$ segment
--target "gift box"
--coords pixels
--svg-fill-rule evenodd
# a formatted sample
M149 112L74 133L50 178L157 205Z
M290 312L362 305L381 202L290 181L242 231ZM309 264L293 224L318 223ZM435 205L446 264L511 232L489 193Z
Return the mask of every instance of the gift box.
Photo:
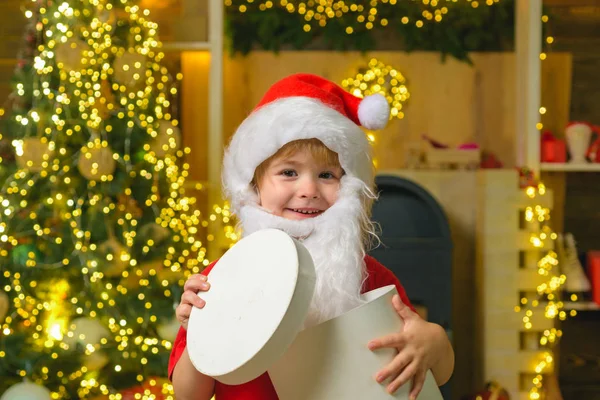
M396 356L396 349L369 350L367 345L370 340L401 330L402 322L391 302L392 296L397 293L395 286L388 286L366 293L363 297L364 303L342 315L312 327L302 330L315 287L315 272L312 257L303 245L280 230L266 229L252 234L242 239L226 252L210 275L211 289L201 294L206 303L203 309L193 308L188 324L187 346L190 359L197 370L225 384L236 385L250 381L268 371L280 400L305 400L358 399L381 400L397 399L408 400L409 384L392 395L386 392L386 385L377 383L373 376ZM419 398L430 400L442 400L442 395L430 370Z
M567 158L566 144L564 140L557 139L551 132L547 131L542 134L541 143L540 154L542 162L555 163L565 163Z
M280 398L284 400L300 400L365 399L373 400L384 399L408 399L411 384L405 384L392 395L386 392L386 384L378 384L373 377L382 367L392 361L397 353L395 349L388 348L375 351L369 350L366 345L371 339L399 331L402 327L402 322L392 306L392 298L397 292L394 285L380 288L367 293L362 297L367 303L338 317L301 332L287 351L269 370L269 375ZM432 373L428 371L424 386L418 398L429 400L443 400Z

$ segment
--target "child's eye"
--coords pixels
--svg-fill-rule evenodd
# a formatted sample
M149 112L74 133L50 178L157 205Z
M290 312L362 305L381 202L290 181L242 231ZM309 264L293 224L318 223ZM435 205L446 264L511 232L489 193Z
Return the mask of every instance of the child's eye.
M334 174L330 172L324 172L319 175L319 178L324 179L334 179L336 178Z
M293 177L297 175L295 170L284 170L280 173L283 175L287 177Z

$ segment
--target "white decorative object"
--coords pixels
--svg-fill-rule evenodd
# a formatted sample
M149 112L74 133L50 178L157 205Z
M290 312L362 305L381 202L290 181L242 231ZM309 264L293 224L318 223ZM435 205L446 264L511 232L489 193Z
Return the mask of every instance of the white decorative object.
M1 395L0 400L51 400L51 394L49 390L43 386L41 386L25 380L24 382L16 384L12 386Z
M386 392L386 384L378 384L374 378L375 374L391 361L396 354L395 349L383 349L372 351L367 348L367 343L371 340L398 331L402 328L402 322L392 304L392 296L398 293L393 285L380 288L365 294L362 298L368 302L340 316L299 333L295 341L283 356L268 371L280 400L301 400L362 399L376 400L393 399L408 399L410 384L404 385L392 395ZM427 372L425 384L418 398L425 400L442 400L442 396L431 372Z
M156 129L157 135L150 144L150 150L154 152L157 157L163 157L169 153L174 153L181 145L181 134L180 129L169 121L163 121L165 120L159 122L158 128Z
M579 260L576 244L574 237L570 232L564 235L559 235L557 242L560 258L559 266L566 277L565 288L568 292L587 292L591 290L591 285Z
M4 318L6 315L8 311L9 307L9 298L7 294L3 292L0 292L0 323L3 322Z
M375 130L383 129L387 124L390 118L390 106L385 96L378 93L367 96L359 103L357 114L360 122L366 129Z
M592 133L592 129L590 125L585 123L573 123L568 125L565 131L565 136L569 151L571 163L586 163L586 153L589 146Z
M209 279L211 287L209 291L199 293L206 303L203 309L193 308L188 324L187 345L191 361L199 371L225 384L235 385L247 382L260 376L283 354L299 332L306 316L314 290L315 272L312 257L304 246L280 230L267 229L259 231L244 238L228 250L211 272Z

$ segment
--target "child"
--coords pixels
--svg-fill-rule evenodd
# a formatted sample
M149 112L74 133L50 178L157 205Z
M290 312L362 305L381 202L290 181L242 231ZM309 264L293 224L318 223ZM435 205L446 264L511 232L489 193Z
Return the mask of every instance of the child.
M439 386L447 382L453 370L454 354L444 330L438 325L426 322L417 315L400 283L394 274L365 253L371 239L376 238L370 218L374 181L370 146L360 125L370 129L381 129L388 122L389 108L384 96L376 95L361 99L350 94L331 82L313 75L297 74L285 78L271 87L255 110L238 128L224 156L223 179L224 188L245 235L266 228L277 228L302 241L314 260L317 277L315 292L305 324L311 326L337 316L361 304L361 293L392 284L396 285L399 295L394 297L393 305L404 322L403 330L381 338L374 338L368 345L371 350L386 347L398 349L398 353L391 363L375 373L374 378L391 393L412 380L411 399L415 399L423 386L426 371L431 369ZM196 293L209 290L208 275L213 267L218 268L218 263L213 263L200 275L193 276L187 281L176 314L182 325L174 345L169 368L177 400L204 400L216 395L217 400L277 400L277 395L267 374L243 385L232 386L223 384L201 374L193 367L186 349L187 322L193 305L201 309L205 303Z

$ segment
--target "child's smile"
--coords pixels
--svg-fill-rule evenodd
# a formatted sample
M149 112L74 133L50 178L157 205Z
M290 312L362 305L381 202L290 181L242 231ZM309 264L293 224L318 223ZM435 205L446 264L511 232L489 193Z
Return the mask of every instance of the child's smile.
M323 213L323 210L316 209L312 208L296 208L292 209L288 208L287 209L283 211L290 211L299 214L298 216L300 219L307 218L312 218L317 216Z

